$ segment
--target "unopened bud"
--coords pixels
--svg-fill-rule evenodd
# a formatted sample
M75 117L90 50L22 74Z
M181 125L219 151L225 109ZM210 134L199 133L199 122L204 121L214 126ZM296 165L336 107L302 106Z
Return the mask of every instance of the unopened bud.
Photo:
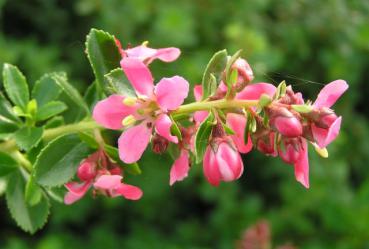
M125 99L124 97L123 103L124 105L129 106L134 106L137 102L137 98L131 97L126 97Z
M123 119L122 124L124 126L128 126L133 125L136 121L136 120L133 115L129 115Z
M274 107L272 108L268 108L268 110L270 121L270 126L284 136L289 137L296 137L301 136L303 131L301 122L300 121L295 115L285 108L283 107Z
M82 181L88 181L93 179L96 175L96 164L93 162L83 161L78 168L77 173L78 178Z

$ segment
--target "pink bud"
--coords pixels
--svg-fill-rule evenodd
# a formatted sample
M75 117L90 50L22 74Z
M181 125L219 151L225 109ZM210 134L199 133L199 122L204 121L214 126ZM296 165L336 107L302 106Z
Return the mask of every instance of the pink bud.
M277 131L282 135L288 137L297 137L302 135L302 131L303 131L301 122L300 121L295 115L285 108L283 107L272 107L268 110L270 117L270 125Z
M254 78L253 72L250 66L247 61L241 58L240 58L236 60L232 67L233 69L237 69L238 71L238 83L247 83L251 82Z
M96 175L96 166L95 162L91 162L84 160L80 165L78 169L77 174L78 178L82 181L89 181L93 179Z
M223 138L215 140L215 144L213 146L209 145L205 153L203 165L204 165L204 174L207 179L213 186L218 186L221 180L226 182L231 181L238 179L242 175L243 171L243 163L239 153L235 148L231 141Z
M278 149L279 156L283 159L282 160L289 164L293 164L298 161L301 157L303 153L301 142L301 140L297 138L283 138L282 141L284 147L282 150L281 145Z
M256 146L259 151L269 156L273 156L273 157L277 156L277 152L275 147L274 144L275 133L274 132L270 132L269 134L262 136L259 137L255 139L256 141Z

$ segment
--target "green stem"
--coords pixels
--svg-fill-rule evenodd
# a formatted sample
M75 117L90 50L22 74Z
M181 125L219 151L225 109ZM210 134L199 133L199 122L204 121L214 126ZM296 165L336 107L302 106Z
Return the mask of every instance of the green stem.
M214 108L220 109L241 108L247 108L252 106L256 106L258 104L258 100L234 100L236 99L231 100L221 99L222 100L218 100L206 102L196 102L189 104L180 106L178 109L172 112L172 115L178 115L183 114L192 113L196 111L206 110L210 110Z

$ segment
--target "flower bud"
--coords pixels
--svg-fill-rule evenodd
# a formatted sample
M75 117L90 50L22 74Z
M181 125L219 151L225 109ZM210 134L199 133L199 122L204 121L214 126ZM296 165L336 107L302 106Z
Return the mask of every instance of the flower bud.
M274 107L272 108L268 108L269 113L270 117L270 124L273 129L277 131L284 136L289 137L297 137L302 135L302 131L303 131L301 122L300 121L297 117L284 107Z
M237 84L244 84L244 86L253 80L254 78L253 72L250 66L247 61L241 58L240 58L235 61L236 62L232 65L232 69L236 69L238 72L238 79Z
M257 136L253 136L253 140L255 141L256 147L259 151L269 156L273 156L274 157L278 154L274 145L275 133L271 131L261 136L255 137Z
M223 139L214 139L212 144L207 147L204 158L204 174L210 184L214 186L218 186L221 180L226 182L231 181L238 179L242 175L243 171L243 163L240 155L236 149L231 139L221 138Z
M289 164L293 164L299 160L300 159L303 152L302 148L301 139L297 138L282 138L282 142L281 140L282 145L278 147L278 153L282 160Z
M93 179L96 175L96 166L95 162L91 162L84 160L80 165L78 168L77 173L78 178L82 181L89 181Z
M157 154L161 154L165 152L167 150L169 143L169 141L165 138L157 134L156 133L152 139L152 148L153 152Z

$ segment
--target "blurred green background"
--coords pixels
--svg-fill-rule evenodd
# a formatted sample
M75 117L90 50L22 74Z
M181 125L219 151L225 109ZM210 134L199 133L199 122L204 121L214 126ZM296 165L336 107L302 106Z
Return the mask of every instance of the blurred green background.
M245 156L245 173L239 181L213 188L203 179L201 167L193 167L187 180L169 188L169 169L172 162L168 156L159 156L146 153L142 161L143 174L131 180L144 189L144 198L138 202L131 202L120 199L93 199L90 195L71 207L54 203L49 221L45 228L32 236L21 231L10 218L4 198L0 202L0 248L11 249L34 248L40 249L121 248L233 248L245 229L262 218L268 220L271 226L274 245L289 242L301 248L369 248L369 128L368 124L369 64L369 0L349 0L247 0L243 1L197 0L156 1L144 0L0 0L0 62L16 63L32 83L45 72L61 70L67 71L73 84L83 91L93 79L93 74L84 52L85 36L92 27L105 30L115 35L126 45L130 43L135 45L149 39L151 47L177 46L183 51L179 61L169 64L156 62L151 65L156 78L181 74L193 83L199 83L206 63L215 51L226 48L232 53L241 48L254 70L256 81L266 81L276 84L284 79L296 89L313 99L325 83L341 78L348 81L350 89L335 106L336 113L345 116L340 137L329 147L330 157L324 160L310 150L311 187L308 191L295 181L292 167L284 164L278 159L268 158L255 151Z

